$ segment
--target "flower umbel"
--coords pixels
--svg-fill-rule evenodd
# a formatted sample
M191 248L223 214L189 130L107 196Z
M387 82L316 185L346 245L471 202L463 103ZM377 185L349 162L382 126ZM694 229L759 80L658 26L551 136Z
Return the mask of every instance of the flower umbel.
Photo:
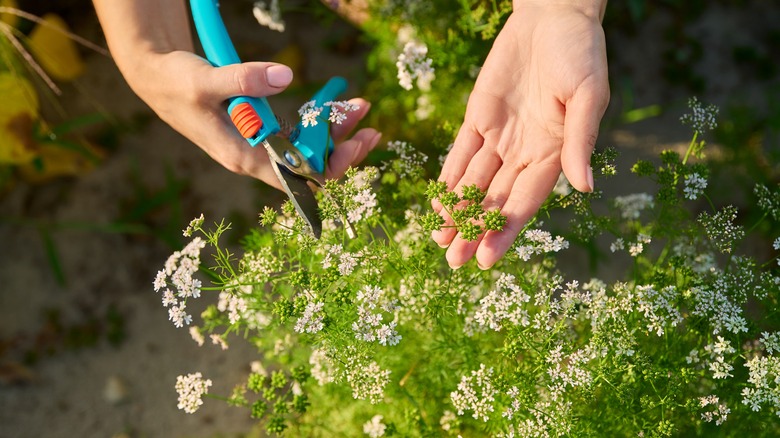
M705 108L700 101L695 96L689 99L688 103L691 113L684 114L680 119L683 124L691 126L694 131L701 134L713 129L717 126L716 118L719 112L718 107L712 104L708 105Z
M208 393L208 388L212 386L212 381L209 379L203 379L202 374L198 371L197 373L189 374L185 376L178 375L175 387L179 395L178 402L178 408L183 410L188 413L195 413L203 403L202 396Z
M415 78L418 88L425 91L430 89L430 84L435 77L434 70L432 66L432 59L427 58L428 49L426 45L417 41L410 41L405 44L402 52L398 57L396 64L398 71L398 77L399 83L405 90L412 90Z

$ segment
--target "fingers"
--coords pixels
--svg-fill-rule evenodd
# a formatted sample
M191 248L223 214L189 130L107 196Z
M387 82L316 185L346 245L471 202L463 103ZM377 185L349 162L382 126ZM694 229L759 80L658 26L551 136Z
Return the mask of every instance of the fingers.
M206 89L202 90L206 97L222 102L230 97L243 96L263 97L277 94L285 89L292 82L293 74L291 69L285 65L265 62L247 62L239 64L234 64L216 68L210 67L203 85Z
M496 174L488 189L483 205L486 210L493 209L500 209L506 202L512 191L512 189L522 168L511 164L508 164L501 167ZM448 249L446 256L448 263L451 268L455 269L466 263L475 253L484 236L483 234L477 241L470 242L458 237L455 237Z
M463 187L476 184L480 189L485 190L489 187L497 171L501 168L502 161L493 148L483 148L478 150L471 160L462 176L454 188L454 192L460 192ZM439 231L432 232L432 239L440 246L445 246L450 244L456 234L455 228L444 227ZM451 226L452 222L447 214L440 211L445 219L445 226Z
M528 220L534 215L551 191L560 173L560 163L556 160L550 160L543 163L533 163L520 172L514 182L505 204L501 207L501 211L507 218L506 224L501 232L488 231L480 243L476 251L477 264L483 269L487 269L496 263L509 249ZM473 254L462 254L461 258L466 255L470 258ZM498 195L499 201L502 195ZM506 187L501 187L502 191Z
M484 141L483 137L476 131L466 124L464 124L459 131L452 148L448 154L439 177L439 181L446 181L448 189L452 190L462 178L472 159L480 150ZM453 224L451 217L443 209L443 205L436 200L432 200L432 207L434 211L441 214L445 221L440 231L436 231L432 232L432 237L439 245L443 247L449 244L452 240L456 233L454 229L450 228Z
M336 147L333 153L328 160L325 174L327 178L337 178L342 176L350 166L363 160L370 151L377 145L381 138L381 134L372 128L365 128L358 131L352 138L341 143Z
M590 164L590 159L593 152L598 134L600 121L605 111L608 100L603 92L594 93L581 87L579 92L572 97L566 104L566 110L564 124L564 140L561 155L561 163L563 171L572 186L580 192L592 192L594 188L593 176Z
M447 182L448 189L452 189L461 178L475 154L480 150L483 144L483 137L476 131L465 125L461 127L453 146L447 157L443 166L439 180Z

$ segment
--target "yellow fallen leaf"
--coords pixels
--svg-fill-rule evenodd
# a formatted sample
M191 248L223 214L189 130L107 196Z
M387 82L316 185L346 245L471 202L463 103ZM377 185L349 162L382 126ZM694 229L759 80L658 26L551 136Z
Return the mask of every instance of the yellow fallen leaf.
M28 163L18 167L18 174L24 180L33 183L42 183L61 176L73 176L85 173L93 169L97 164L95 160L87 157L84 152L65 148L51 144L39 145L39 156L35 163ZM105 156L104 152L88 142L79 144L93 156L101 159Z
M69 32L67 25L60 17L54 14L46 14L41 19L49 25L38 24L30 34L28 43L30 51L37 61L47 73L55 79L65 81L71 81L83 73L85 65L77 49L76 44L69 36L51 27Z
M10 13L4 13L0 15L0 21L15 28L18 23L19 19L19 16ZM19 9L16 0L0 0L0 7L6 7L15 9Z
M33 123L38 117L38 96L32 84L26 79L9 72L0 72L0 96L4 96L0 103L0 163L13 164L29 163L36 155L36 147L32 138L33 130Z

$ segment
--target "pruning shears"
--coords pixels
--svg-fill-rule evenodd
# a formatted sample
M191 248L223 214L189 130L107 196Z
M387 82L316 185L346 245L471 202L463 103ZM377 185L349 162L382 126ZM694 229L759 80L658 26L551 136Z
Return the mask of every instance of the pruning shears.
M322 225L314 190L308 183L321 188L324 184L325 158L333 151L334 143L326 123L305 126L300 121L286 136L266 99L262 97L239 96L228 99L227 111L237 129L252 147L261 144L267 152L276 175L296 210L309 226L317 239L321 235ZM241 62L228 34L221 17L217 0L191 0L190 4L196 30L208 61L214 66L219 67ZM316 107L322 108L321 117L328 118L331 107L323 104L332 101L347 88L346 80L340 77L333 77L312 98Z

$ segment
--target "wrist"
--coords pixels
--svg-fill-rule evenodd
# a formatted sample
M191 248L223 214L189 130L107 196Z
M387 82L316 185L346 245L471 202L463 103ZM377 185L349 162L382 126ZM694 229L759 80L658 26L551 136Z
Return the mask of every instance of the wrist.
M565 8L577 11L600 22L603 20L604 15L607 3L607 0L513 0L513 10L516 12L528 8Z
M98 17L103 28L107 43L113 57L122 74L134 89L137 83L148 79L149 66L155 65L157 56L179 50L193 52L193 45L189 27L189 18L186 2L182 0L175 1L143 0L93 0Z

